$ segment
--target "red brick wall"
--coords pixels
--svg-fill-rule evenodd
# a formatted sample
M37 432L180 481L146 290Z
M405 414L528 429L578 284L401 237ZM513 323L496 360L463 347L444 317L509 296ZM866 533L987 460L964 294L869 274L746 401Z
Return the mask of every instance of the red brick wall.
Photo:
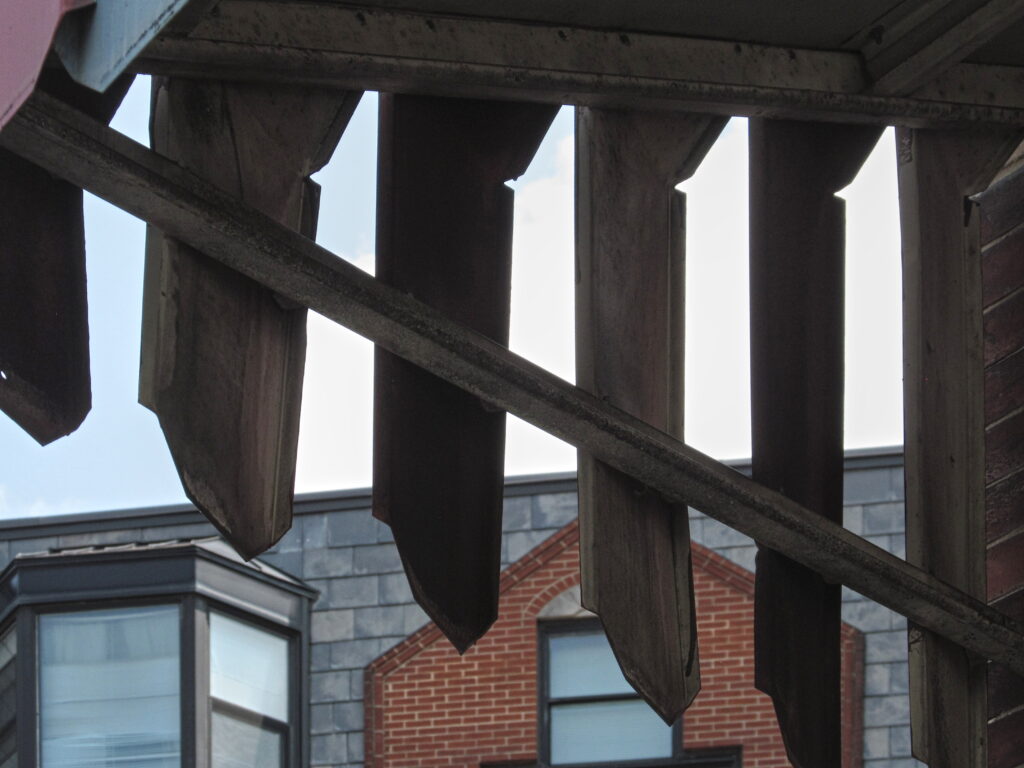
M461 659L432 624L427 626L371 664L366 677L367 768L477 768L481 762L535 759L537 747L537 614L552 598L579 582L578 528L572 523L515 564L503 575L500 617L489 633ZM753 688L753 583L751 574L707 549L694 545L694 575L697 600L703 690L684 716L684 743L687 748L742 746L744 768L788 767L770 699ZM844 740L850 747L843 766L853 768L860 766L861 740L862 647L860 633L844 626Z

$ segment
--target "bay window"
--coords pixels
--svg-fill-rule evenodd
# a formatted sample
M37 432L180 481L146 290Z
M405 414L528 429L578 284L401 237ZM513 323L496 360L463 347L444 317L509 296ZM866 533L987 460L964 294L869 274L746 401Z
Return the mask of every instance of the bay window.
M288 638L266 632L220 613L211 613L210 622L211 765L215 768L281 768L287 764L288 710Z
M218 539L44 554L17 558L3 573L0 590L0 768L292 768L308 764L303 730L309 613L313 592L296 579L257 563L245 563Z
M16 675L17 636L12 628L0 634L0 768L16 768L18 761L16 746L16 728L17 706L15 681Z
M49 768L83 768L128 762L141 768L172 768L180 764L181 746L180 719L180 606L172 604L42 614L38 617L39 735L40 764Z

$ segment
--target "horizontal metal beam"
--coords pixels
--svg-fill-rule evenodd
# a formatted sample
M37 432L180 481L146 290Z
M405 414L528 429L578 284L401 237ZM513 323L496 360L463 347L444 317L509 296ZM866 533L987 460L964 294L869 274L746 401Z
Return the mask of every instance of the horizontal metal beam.
M0 144L118 206L287 297L326 316L450 382L583 449L647 485L674 503L689 505L824 575L826 579L844 584L982 656L1005 664L1024 677L1024 638L1018 626L1002 614L851 533L557 377L374 278L155 153L42 94L35 95L0 135Z
M646 33L627 33L499 20L270 0L224 0L185 37L167 36L154 41L134 64L139 72L193 77L275 80L345 88L642 109L670 109L718 114L928 126L987 122L1024 124L1024 70L1005 67L958 64L911 98L869 94L862 57L857 51L818 51Z

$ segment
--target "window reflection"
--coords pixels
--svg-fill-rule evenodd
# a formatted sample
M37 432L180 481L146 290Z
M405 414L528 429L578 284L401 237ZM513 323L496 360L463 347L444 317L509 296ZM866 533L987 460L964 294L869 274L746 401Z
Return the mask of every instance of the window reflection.
M218 613L210 613L210 665L211 695L216 698L279 721L286 721L288 708L288 639Z
M39 616L39 692L41 765L45 768L99 768L106 765L121 768L172 768L180 765L180 679L179 610L176 605L160 605L64 613L46 614Z
M286 638L218 613L210 613L211 768L279 768L285 761L286 738L289 703L289 642Z
M0 768L17 768L16 734L16 685L15 664L17 647L15 630L11 628L0 639Z
M212 768L278 768L283 763L284 737L282 733L215 710L212 715L211 727L212 735Z
M628 760L668 758L674 754L673 730L635 693L622 674L605 634L590 622L580 621L544 627L547 678L541 688L546 700L549 758L551 765L597 764Z

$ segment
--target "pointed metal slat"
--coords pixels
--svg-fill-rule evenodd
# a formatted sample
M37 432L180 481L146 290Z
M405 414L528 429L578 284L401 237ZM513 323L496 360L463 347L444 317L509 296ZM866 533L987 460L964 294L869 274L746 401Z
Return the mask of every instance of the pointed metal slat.
M904 294L904 415L907 529L907 560L974 597L986 598L984 355L979 211L977 204L967 198L984 189L1023 137L1013 130L931 131L897 129ZM986 765L986 669L945 639L911 624L909 634L912 735L914 755L934 768L980 768Z
M140 401L157 414L187 494L245 558L253 557L272 545L290 527L305 347L306 310L286 307L273 292L152 228L147 239ZM306 89L174 80L154 84L153 147L278 221L312 236L318 201L318 187L307 177L327 162L358 100L360 94Z
M750 214L750 298L753 478L836 523L842 524L845 203L833 193L850 183L880 135L880 128L756 119L749 122ZM757 553L755 605L755 683L772 698L789 759L796 768L841 765L840 692L840 587L781 554L762 546Z
M580 108L577 112L577 278L576 335L577 385L679 440L683 435L683 384L685 197L673 188L694 172L726 122L719 117ZM675 721L692 700L700 686L687 512L581 449L578 460L583 605L599 615L625 677L668 723Z
M77 429L91 408L91 390L82 191L6 150L0 149L0 296L0 408L39 443L44 445ZM104 94L98 94L76 85L61 70L50 70L40 75L39 86L105 123L111 119L132 80L132 75L118 81Z
M978 655L1004 664L1018 675L1024 675L1024 634L1016 621L782 495L759 484L525 360L495 342L448 319L439 312L376 279L164 157L43 94L36 93L0 135L0 144L213 256L224 265L341 324L449 382L589 452L680 505L688 505L888 607Z
M380 101L377 256L377 278L497 342L507 345L509 329L513 192L504 183L524 173L558 108L553 106L382 94ZM475 397L379 347L375 359L373 510L376 517L390 524L415 598L462 653L486 631L497 616L504 454L505 413L489 407Z

